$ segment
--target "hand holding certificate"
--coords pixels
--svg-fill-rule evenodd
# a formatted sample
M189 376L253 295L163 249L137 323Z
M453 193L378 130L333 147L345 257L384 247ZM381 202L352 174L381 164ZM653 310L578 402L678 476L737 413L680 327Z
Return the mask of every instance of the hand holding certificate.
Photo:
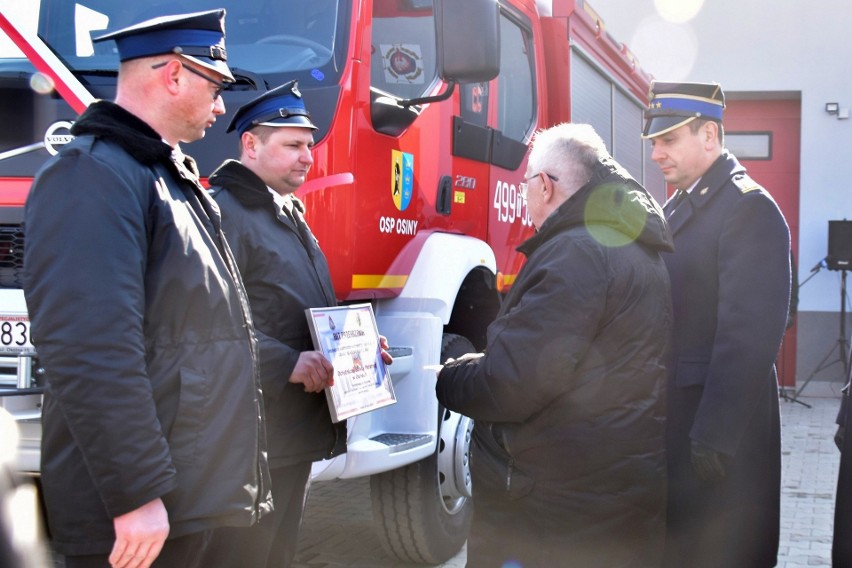
M371 304L359 304L345 306L307 309L306 314L315 348L329 360L334 368L334 385L324 388L333 421L338 422L352 416L377 409L395 403L396 399L387 364L391 361L384 358L383 339L378 332Z

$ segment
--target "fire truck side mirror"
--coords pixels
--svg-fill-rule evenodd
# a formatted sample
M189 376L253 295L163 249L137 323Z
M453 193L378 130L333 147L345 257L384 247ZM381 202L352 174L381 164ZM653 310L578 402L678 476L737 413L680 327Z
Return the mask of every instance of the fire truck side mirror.
M499 73L499 7L496 0L435 0L435 12L437 36L437 58L438 74L445 82L470 83L490 81Z

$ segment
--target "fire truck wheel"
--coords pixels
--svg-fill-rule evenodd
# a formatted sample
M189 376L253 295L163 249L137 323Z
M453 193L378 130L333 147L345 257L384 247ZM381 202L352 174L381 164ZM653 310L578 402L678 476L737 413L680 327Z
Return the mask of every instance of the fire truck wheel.
M468 536L472 513L472 502L470 497L469 447L473 420L439 407L440 435L436 452L427 458L405 467L371 476L371 492L373 515L382 546L389 555L409 563L439 564L448 560L458 553ZM441 361L477 350L465 337L445 333L442 343Z

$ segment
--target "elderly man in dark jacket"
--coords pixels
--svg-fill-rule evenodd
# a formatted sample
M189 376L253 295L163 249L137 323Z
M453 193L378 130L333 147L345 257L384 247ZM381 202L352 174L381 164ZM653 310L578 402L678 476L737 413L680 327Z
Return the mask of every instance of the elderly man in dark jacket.
M629 567L645 568L659 565L662 555L666 485L664 441L665 367L672 322L668 277L659 252L671 250L671 239L660 209L651 196L610 158L600 137L587 125L563 124L537 134L529 160L526 193L529 215L538 232L519 248L528 259L488 333L485 354L468 355L446 364L438 376L437 395L443 405L475 419L471 455L475 512L468 548L468 567L499 567L513 560L524 566Z
M83 566L148 567L156 559L159 566L196 567L213 527L252 524L270 504L257 351L245 290L222 232L219 210L200 184L194 162L180 152L179 143L197 140L224 110L220 82L232 78L224 59L223 10L158 20L106 36L117 40L121 60L116 102L96 101L71 129L76 138L39 172L26 205L25 294L31 316L33 337L48 383L43 414L42 482L54 549L65 555L65 568Z

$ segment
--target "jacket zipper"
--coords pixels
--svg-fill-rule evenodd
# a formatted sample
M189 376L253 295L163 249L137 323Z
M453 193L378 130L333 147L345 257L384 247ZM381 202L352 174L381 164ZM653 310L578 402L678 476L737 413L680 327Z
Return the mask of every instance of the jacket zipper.
M509 459L506 478L506 492L510 491L511 485L511 479L514 465L515 461L513 457Z
M334 456L334 452L337 446L337 444L340 438L340 428L336 425L334 429L334 439L330 448L328 451L328 455L326 459L330 459Z

